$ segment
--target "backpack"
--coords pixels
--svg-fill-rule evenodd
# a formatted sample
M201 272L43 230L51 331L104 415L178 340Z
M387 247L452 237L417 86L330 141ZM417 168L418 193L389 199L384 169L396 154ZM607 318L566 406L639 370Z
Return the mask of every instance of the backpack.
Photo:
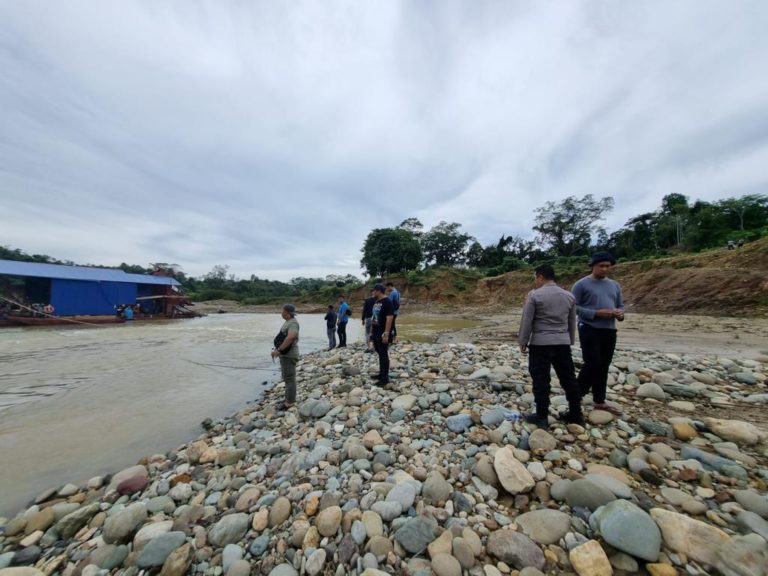
M281 331L275 336L273 343L275 350L279 348L285 340L288 334ZM282 354L289 352L292 348L295 342L294 340L289 347L281 351Z
M345 312L346 316L352 316L352 310L351 308L347 308Z

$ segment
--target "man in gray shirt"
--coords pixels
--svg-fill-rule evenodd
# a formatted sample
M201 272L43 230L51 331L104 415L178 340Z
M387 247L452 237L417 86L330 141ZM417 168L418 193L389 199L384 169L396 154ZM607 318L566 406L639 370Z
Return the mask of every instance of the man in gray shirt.
M542 428L548 428L548 413L550 402L550 371L553 366L569 404L569 410L560 416L565 422L583 424L584 420L581 409L581 395L575 376L575 370L571 353L571 345L575 344L576 322L576 313L574 297L571 293L559 287L555 282L555 274L552 266L544 265L535 269L536 288L528 294L524 306L518 338L521 352L529 354L529 372L533 381L533 390L536 407L535 413L526 416L526 421Z
M598 252L592 256L590 263L591 274L576 282L572 288L579 320L579 338L582 351L583 365L578 377L582 397L592 390L595 408L620 415L622 410L613 405L607 404L606 399L608 373L615 349L617 337L616 321L624 321L624 307L620 285L607 276L616 262L609 252Z

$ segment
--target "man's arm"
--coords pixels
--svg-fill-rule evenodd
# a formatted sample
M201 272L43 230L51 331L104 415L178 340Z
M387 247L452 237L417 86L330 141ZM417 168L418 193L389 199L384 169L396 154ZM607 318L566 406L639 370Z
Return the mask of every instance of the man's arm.
M523 309L518 337L518 341L522 352L526 351L530 339L533 327L533 322L535 314L535 306L533 294L529 293L526 299Z
M592 320L596 318L611 318L615 316L613 309L597 309L589 308L583 305L586 300L586 291L581 283L577 282L571 290L576 302L576 311L579 317L585 320Z
M576 308L575 304L571 306L569 311L568 324L569 333L571 345L575 345L576 337L576 328L577 324L576 319Z

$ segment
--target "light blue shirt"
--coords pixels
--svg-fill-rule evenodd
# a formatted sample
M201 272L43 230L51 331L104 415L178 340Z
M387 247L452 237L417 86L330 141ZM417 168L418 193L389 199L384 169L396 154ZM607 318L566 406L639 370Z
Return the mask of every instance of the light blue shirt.
M577 314L580 322L601 329L616 329L615 318L598 318L595 313L599 309L623 309L624 307L620 285L615 281L609 278L601 279L595 279L588 275L576 282L572 288L572 292L575 299Z
M346 312L349 307L346 301L344 301L339 305L338 315L338 319L339 323L346 323L349 318L346 313Z

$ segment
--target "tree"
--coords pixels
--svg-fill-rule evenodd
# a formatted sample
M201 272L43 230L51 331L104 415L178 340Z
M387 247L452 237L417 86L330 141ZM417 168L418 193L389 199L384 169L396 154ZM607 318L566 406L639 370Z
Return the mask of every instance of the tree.
M768 218L768 196L764 195L754 194L752 195L746 195L740 198L732 198L721 201L718 204L728 216L730 216L740 231L750 228L756 228L765 225Z
M595 224L604 218L605 214L613 209L614 201L612 197L607 197L597 200L590 193L580 199L571 196L558 203L551 201L546 203L543 207L536 209L536 224L532 229L538 233L538 243L551 246L555 253L560 256L569 256L588 252L591 239L593 234L598 234L602 229Z
M474 239L471 235L460 232L461 224L442 221L440 223L421 236L421 244L426 262L439 266L450 266L466 262L468 244Z
M410 217L402 221L397 227L397 228L409 231L416 237L419 238L423 233L423 225L418 219L414 217Z
M375 229L369 233L362 249L363 256L361 260L361 265L370 277L381 276L417 268L423 259L421 247L417 238L411 231L400 228L384 228L382 229Z

